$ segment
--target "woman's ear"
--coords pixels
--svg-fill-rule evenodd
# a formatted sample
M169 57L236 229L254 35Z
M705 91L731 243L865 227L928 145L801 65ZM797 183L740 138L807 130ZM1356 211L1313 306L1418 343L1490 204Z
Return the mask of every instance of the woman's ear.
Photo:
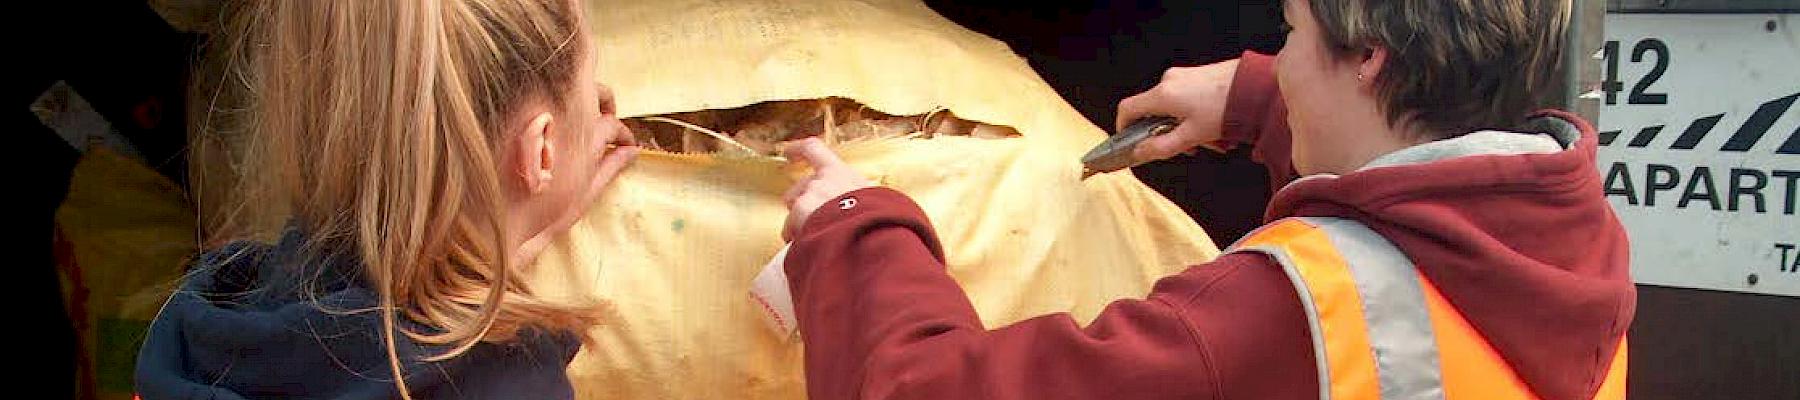
M554 116L548 112L542 112L533 117L516 132L512 133L513 140L511 164L504 167L530 195L540 193L547 188L549 183L554 177L554 144L550 137L554 124Z
M1384 45L1376 44L1368 44L1363 47L1358 58L1359 64L1356 66L1357 78L1365 87L1373 83L1375 79L1385 67L1385 64L1389 57L1389 51Z

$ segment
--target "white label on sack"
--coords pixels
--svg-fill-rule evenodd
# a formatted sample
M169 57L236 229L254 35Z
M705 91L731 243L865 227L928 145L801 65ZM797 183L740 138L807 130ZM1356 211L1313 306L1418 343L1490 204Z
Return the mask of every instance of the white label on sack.
M751 300L763 314L766 325L785 342L793 336L797 328L793 300L784 267L784 261L790 247L785 244L753 279L750 294Z

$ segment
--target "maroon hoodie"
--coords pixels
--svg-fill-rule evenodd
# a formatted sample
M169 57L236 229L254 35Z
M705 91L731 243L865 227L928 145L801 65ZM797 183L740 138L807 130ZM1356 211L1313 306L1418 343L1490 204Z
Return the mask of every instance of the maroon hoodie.
M903 193L872 187L844 195L859 199L846 209L833 199L805 222L785 261L805 351L808 392L813 399L870 398L944 399L1153 398L1307 399L1319 393L1307 324L1295 291L1278 264L1260 253L1232 253L1160 280L1146 298L1114 302L1084 328L1066 314L1047 315L990 330L982 325L966 295L944 269L942 247L925 215ZM1359 220L1396 244L1495 347L1532 390L1548 400L1587 400L1597 390L1619 337L1624 334L1634 312L1634 288L1627 274L1627 239L1604 197L1595 164L1595 138L1590 125L1564 113L1551 114L1569 120L1581 133L1566 150L1543 154L1465 156L1298 180L1276 192L1265 218L1332 216ZM1286 127L1268 56L1246 53L1237 70L1227 107L1226 142L1253 145L1278 180L1292 179Z

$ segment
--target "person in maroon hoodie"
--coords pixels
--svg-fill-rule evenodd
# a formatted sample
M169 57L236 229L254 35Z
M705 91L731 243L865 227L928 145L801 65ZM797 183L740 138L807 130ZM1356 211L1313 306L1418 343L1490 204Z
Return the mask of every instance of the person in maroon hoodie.
M1005 399L1083 398L1088 399L1223 398L1231 399L1525 397L1559 400L1622 397L1624 336L1635 309L1625 233L1605 200L1595 165L1596 140L1591 125L1565 112L1530 112L1553 77L1571 7L1566 0L1420 1L1290 0L1283 6L1292 30L1279 57L1246 53L1237 60L1199 67L1170 69L1157 87L1120 103L1120 124L1148 115L1177 116L1179 127L1138 147L1142 159L1162 158L1200 145L1215 150L1251 145L1280 187L1266 211L1267 226L1227 253L1159 281L1146 298L1116 301L1084 327L1066 314L1047 315L989 330L943 264L944 249L924 213L900 192L872 186L815 139L789 146L790 158L808 163L816 173L789 191L791 248L784 261L804 344L807 391L812 398ZM1319 272L1349 271L1361 286L1369 271L1414 280L1403 287L1405 304L1345 304L1316 296L1348 285L1313 282ZM1400 351L1383 347L1396 320L1426 318L1424 340L1402 341ZM1330 237L1342 262L1267 250ZM1388 295L1356 286L1348 299L1386 299ZM1359 355L1333 346L1363 340ZM1391 254L1385 263L1368 264L1366 254ZM1417 347L1430 351L1425 358L1407 359ZM1365 335L1333 326L1370 327Z

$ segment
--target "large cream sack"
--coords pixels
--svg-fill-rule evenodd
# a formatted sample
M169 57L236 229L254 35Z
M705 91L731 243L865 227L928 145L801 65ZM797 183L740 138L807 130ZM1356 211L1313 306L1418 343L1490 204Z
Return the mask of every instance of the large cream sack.
M1216 256L1218 249L1189 216L1127 173L1103 174L1081 181L1078 158L1106 134L1079 115L1004 44L959 27L915 1L722 0L594 1L587 5L600 60L600 80L616 90L622 117L666 116L731 135L770 102L839 99L855 107L826 111L820 128L858 118L843 115L852 108L900 134L880 133L831 139L844 158L868 177L914 197L935 224L947 250L950 273L964 286L986 325L996 327L1043 313L1069 312L1086 322L1112 300L1143 296L1155 280ZM704 136L686 136L644 152L564 239L541 257L531 279L545 293L593 293L611 304L605 322L569 368L580 398L804 398L801 341L774 334L747 293L753 277L783 245L779 233L787 213L780 196L803 170ZM695 121L706 110L736 110L731 116ZM940 126L959 119L976 127L943 131ZM674 126L638 119L633 126Z

